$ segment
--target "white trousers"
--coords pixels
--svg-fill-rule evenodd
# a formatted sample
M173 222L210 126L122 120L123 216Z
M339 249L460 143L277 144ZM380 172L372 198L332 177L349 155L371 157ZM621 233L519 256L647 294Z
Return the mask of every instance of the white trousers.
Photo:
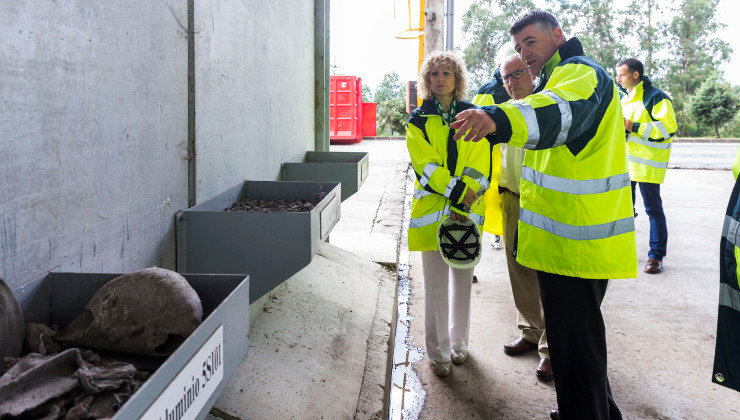
M472 287L473 269L455 269L448 266L444 261L438 251L421 251L424 278L425 300L425 337L427 353L431 361L442 362L451 360L451 348L458 350L467 350L469 339L471 291ZM452 285L452 290L450 294L450 281Z

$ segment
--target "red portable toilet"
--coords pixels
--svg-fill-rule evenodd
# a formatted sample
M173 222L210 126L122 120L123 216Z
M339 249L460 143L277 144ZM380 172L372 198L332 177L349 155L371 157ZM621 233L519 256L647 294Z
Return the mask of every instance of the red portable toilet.
M364 137L373 137L377 136L377 103L368 103L362 102L362 122L363 120L362 135Z

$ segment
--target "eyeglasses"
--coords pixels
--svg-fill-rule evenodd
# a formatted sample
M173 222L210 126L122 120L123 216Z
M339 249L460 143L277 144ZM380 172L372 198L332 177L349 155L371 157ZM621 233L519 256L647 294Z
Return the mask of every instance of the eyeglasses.
M504 82L508 81L509 78L518 79L519 79L523 76L524 72L528 70L530 66L528 66L523 69L512 72L511 74L502 76L502 78Z

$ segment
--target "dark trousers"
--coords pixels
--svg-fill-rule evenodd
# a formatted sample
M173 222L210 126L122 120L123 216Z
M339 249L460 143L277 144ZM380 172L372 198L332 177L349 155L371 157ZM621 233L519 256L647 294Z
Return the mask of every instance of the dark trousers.
M650 249L647 257L661 260L665 257L667 250L667 227L666 220L662 205L662 200L660 194L660 184L639 182L639 186L645 207L645 210L649 218L650 226ZM635 203L635 188L638 182L632 181L632 194L633 208Z
M621 419L621 413L612 397L607 376L607 351L604 324L600 308L608 281L570 277L538 271L541 298L547 324L548 343L556 390L559 412L562 419Z

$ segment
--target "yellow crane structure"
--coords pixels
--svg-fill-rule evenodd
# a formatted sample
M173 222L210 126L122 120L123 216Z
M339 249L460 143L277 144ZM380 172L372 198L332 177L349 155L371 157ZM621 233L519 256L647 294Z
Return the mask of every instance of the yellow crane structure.
M402 17L407 18L407 22L404 22L404 29L394 36L398 39L418 39L418 52L417 75L419 74L424 58L424 40L425 18L425 0L414 0L413 3L418 3L418 8L412 6L412 0L396 0L394 3L394 17L398 16L397 3L405 3L407 14ZM421 105L422 98L416 93L417 104ZM418 25L414 25L416 18L414 11L418 10Z

